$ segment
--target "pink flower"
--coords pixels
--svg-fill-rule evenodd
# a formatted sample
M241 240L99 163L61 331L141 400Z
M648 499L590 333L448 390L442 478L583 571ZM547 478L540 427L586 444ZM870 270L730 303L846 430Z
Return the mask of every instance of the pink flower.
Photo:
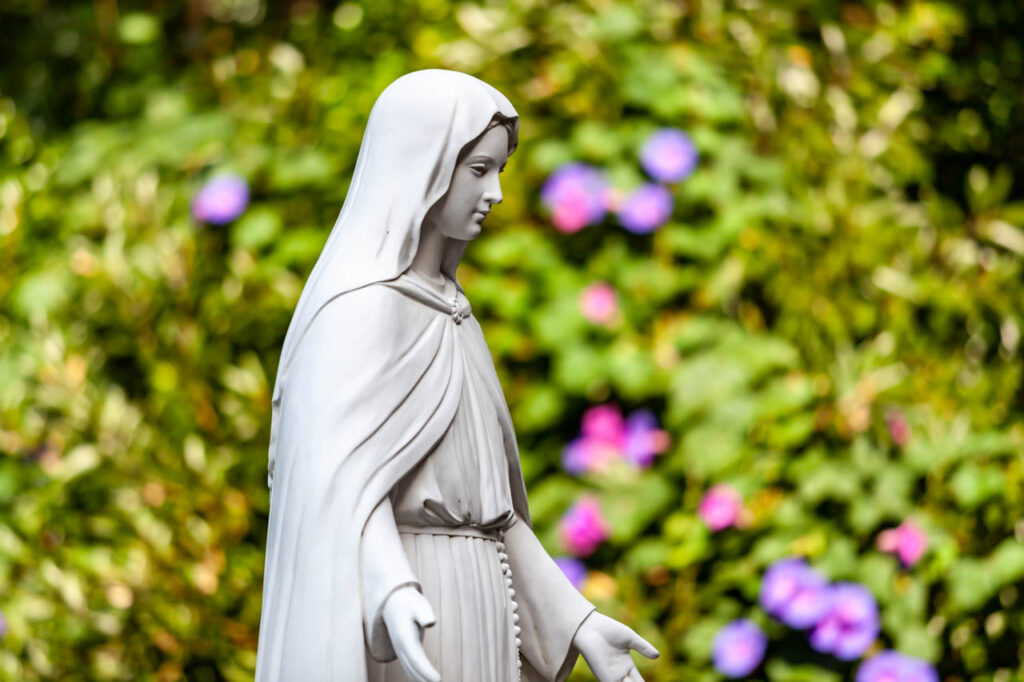
M586 287L581 293L578 300L578 304L581 312L586 319L595 324L606 324L613 320L619 312L618 297L616 290L609 284L605 282L596 282Z
M917 563L926 551L928 540L924 531L911 519L906 519L901 525L894 529L888 529L879 534L877 541L878 548L883 552L897 554L904 566L909 567Z
M893 443L900 447L904 447L908 443L910 432L909 425L902 411L897 409L892 409L887 412L885 419L887 428Z
M574 162L561 166L546 180L541 190L541 201L551 213L552 222L557 229L566 233L573 233L589 225L599 223L605 216L608 184L603 172L596 168L583 163Z
M742 495L732 486L727 484L719 484L708 490L703 497L699 505L698 513L709 529L716 532L735 525L742 511L743 505Z
M604 404L589 408L583 415L580 436L569 443L563 451L563 465L569 473L578 474L588 471L601 471L616 461L625 461L641 468L649 467L653 462L654 458L668 449L670 442L668 433L658 428L657 420L654 414L646 410L637 410L624 419L618 405Z
M600 503L594 496L583 496L568 510L559 522L558 531L561 542L566 551L578 557L585 557L591 555L604 540L609 536L610 528L601 510Z
M622 436L624 423L620 409L615 404L602 404L588 409L583 413L581 429L582 435L586 438L602 442L617 444Z

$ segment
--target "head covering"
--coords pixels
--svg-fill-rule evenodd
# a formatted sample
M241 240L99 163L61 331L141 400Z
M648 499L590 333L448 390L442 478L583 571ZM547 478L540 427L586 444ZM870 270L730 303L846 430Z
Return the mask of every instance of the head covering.
M419 245L421 223L428 210L447 192L460 150L484 131L496 113L512 120L513 133L508 141L510 155L517 145L518 115L509 100L491 85L464 73L438 69L426 69L405 74L386 87L371 109L347 198L317 262L303 290L287 332L274 386L270 453L271 477L275 455L278 414L288 369L304 334L321 309L335 297L368 285L397 278L411 265ZM452 280L466 242L451 242L441 268Z

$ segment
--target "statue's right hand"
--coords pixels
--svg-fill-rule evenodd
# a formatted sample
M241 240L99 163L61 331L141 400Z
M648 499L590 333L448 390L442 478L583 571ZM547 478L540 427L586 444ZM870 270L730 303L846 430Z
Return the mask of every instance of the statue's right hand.
M397 589L388 597L383 609L382 617L398 660L412 682L441 682L441 676L431 664L422 645L423 630L435 624L436 618L429 602L415 587L407 585Z

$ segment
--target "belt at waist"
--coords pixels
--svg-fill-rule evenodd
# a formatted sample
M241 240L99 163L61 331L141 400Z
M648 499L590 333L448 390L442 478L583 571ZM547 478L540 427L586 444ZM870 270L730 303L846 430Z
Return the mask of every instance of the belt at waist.
M472 526L463 526L453 527L443 526L414 526L402 524L398 524L398 529L399 533L411 534L418 534L441 535L471 537L497 541L499 538L499 531Z

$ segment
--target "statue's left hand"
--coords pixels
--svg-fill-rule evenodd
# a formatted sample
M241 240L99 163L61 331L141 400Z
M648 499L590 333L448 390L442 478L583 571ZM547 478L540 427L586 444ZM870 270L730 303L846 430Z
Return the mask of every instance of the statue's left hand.
M572 642L583 656L599 682L644 682L630 655L630 650L635 649L647 658L656 659L660 654L654 647L626 625L594 611L581 624Z

